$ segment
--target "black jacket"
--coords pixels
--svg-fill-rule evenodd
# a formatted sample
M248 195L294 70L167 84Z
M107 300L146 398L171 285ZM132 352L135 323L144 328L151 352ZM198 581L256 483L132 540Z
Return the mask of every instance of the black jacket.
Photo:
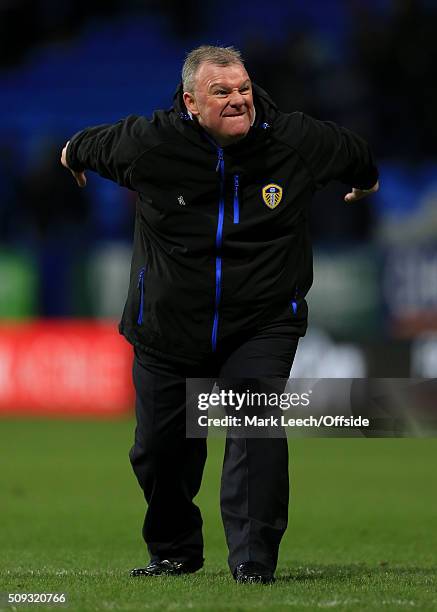
M146 350L187 361L196 360L216 351L222 341L238 332L251 331L277 317L289 319L300 336L306 331L307 306L304 298L312 283L312 251L308 228L309 203L315 191L334 178L357 188L371 188L379 178L368 145L353 133L332 123L317 121L299 112L282 114L263 90L254 85L256 120L245 139L223 149L215 145L196 121L190 118L183 103L181 86L176 91L173 110L155 112L151 120L133 115L115 124L84 129L72 138L67 150L67 164L74 170L90 169L138 193L134 241L129 291L119 330L132 343Z

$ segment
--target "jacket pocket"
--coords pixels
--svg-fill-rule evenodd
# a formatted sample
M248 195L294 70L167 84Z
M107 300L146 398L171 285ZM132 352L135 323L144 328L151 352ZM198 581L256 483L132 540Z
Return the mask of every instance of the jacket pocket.
M139 292L139 301L137 321L137 325L142 325L143 321L144 303L144 283L145 267L140 269L138 276L138 281L137 288Z

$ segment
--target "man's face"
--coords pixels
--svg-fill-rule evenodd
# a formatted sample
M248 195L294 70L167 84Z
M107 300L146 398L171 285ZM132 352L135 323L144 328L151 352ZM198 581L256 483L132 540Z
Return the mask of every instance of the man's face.
M188 110L198 119L199 123L214 139L219 145L224 146L237 141L247 135L254 118L254 111L252 87L250 79L244 67L239 64L231 64L227 66L218 66L204 61L200 66L197 72L195 80L194 93L184 92L184 101Z

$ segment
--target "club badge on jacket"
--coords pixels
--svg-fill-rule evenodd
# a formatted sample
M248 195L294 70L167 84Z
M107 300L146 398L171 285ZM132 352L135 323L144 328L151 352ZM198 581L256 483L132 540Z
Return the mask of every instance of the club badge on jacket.
M283 192L282 188L278 184L270 183L262 188L262 195L264 203L270 208L273 209L277 207L281 201Z

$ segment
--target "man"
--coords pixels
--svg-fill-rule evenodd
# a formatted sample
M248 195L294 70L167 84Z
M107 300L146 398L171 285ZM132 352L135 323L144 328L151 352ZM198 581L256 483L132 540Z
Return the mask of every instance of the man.
M87 129L76 134L62 151L62 164L71 170L80 187L86 184L85 170L90 170L138 192L134 243L129 292L119 329L134 346L134 375L137 425L130 460L148 504L142 532L152 560L147 567L133 570L131 576L191 573L203 567L202 515L193 500L199 489L206 456L206 440L185 438L185 379L189 377L240 378L288 378L299 339L306 331L307 307L304 298L312 283L312 255L308 229L308 208L313 192L335 178L353 187L344 199L350 203L378 189L378 175L367 144L354 134L331 123L319 122L301 113L281 114L267 94L250 81L239 52L232 48L203 46L188 54L182 73L182 83L176 91L173 110L155 112L151 120L133 116L117 123ZM236 582L273 583L280 541L288 522L288 454L286 438L243 439L227 438L221 488L221 509L229 551L229 565Z

